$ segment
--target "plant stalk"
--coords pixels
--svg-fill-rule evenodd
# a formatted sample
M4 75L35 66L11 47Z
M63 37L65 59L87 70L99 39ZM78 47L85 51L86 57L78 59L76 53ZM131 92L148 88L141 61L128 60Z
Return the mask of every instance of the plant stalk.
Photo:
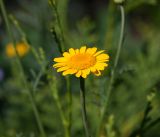
M0 0L0 9L1 7L2 14L4 18L8 33L10 40L13 44L16 54L16 60L18 67L19 67L22 78L25 88L28 92L27 92L29 95L33 110L35 117L36 118L39 130L42 137L46 137L46 135L42 124L40 118L37 107L36 108L36 104L33 96L30 90L30 88L28 84L27 83L27 82L24 72L21 62L16 49L16 43L14 39L12 31L10 25L7 14L3 1L4 0Z
M64 43L65 45L65 39L63 29L62 27L60 18L57 7L57 1L51 0L50 1L50 3L53 9L54 9L55 15L56 20L60 31L60 35L61 35L59 39L58 35L56 31L54 27L53 29L52 32L53 36L54 34L55 40L57 43L58 48L60 53L61 53L62 55L65 50L65 49ZM67 95L66 93L68 100L67 98L68 102L68 113L67 124L68 122L67 127L68 125L67 129L65 127L65 130L67 130L68 129L69 130L65 132L68 132L71 137L72 118L72 95L70 81L69 77L65 77L65 79L67 87Z
M68 123L66 118L62 107L61 100L60 100L57 88L57 83L55 77L53 77L52 79L51 77L51 82L49 83L52 95L54 99L58 109L59 109L59 111L60 117L63 125L64 131L64 135L65 133L64 137L70 137L70 133L68 129Z
M62 122L64 129L65 137L70 137L70 133L68 129L68 122L66 120L64 113L62 109L61 102L58 96L56 97L58 98L55 98L56 103L59 110Z
M63 31L60 18L57 7L57 2L53 0L50 0L51 5L53 8L55 13L55 17L60 31L60 35L61 35L59 39L60 41L58 44L58 48L60 49L60 53L63 53L65 50L64 44L65 44L64 32Z
M67 87L67 91L68 97L67 95L68 101L68 130L71 136L72 121L72 94L70 82L70 77L68 76L69 77L65 77L66 79Z
M85 82L84 78L80 77L80 96L82 113L83 123L86 135L86 137L91 137L90 133L89 132L88 119L87 118L86 107L85 92Z
M29 95L33 110L37 123L40 133L42 137L47 137L45 132L44 129L43 125L41 121L40 117L36 104L34 97L31 91L29 89L28 93L29 91Z
M116 55L114 62L113 68L111 72L111 76L110 83L108 87L106 98L105 106L102 112L102 116L100 122L99 128L97 133L97 137L99 137L104 128L104 124L106 117L108 109L109 102L111 94L112 88L115 78L115 72L118 64L121 51L123 43L124 36L125 20L125 13L123 5L119 5L120 10L121 14L121 25L120 36L118 45Z

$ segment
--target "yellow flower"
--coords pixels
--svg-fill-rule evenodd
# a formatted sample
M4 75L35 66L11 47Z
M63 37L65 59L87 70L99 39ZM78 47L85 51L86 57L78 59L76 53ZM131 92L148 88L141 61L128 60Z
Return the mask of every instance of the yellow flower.
M16 49L19 56L22 57L26 55L28 53L29 49L29 45L28 45L25 43L21 42L16 44ZM6 47L6 54L8 57L12 57L11 58L16 56L16 53L14 47L12 43L9 43Z
M58 68L57 71L58 72L62 72L63 70L63 73L62 73L64 76L70 74L75 74L76 77L80 77L86 78L91 72L95 74L97 76L101 75L101 71L105 69L108 65L109 64L105 63L109 61L109 55L104 53L103 54L104 50L99 51L98 52L96 47L90 48L86 48L86 46L84 46L79 49L75 49L71 48L70 47L69 52L65 52L63 53L63 57L55 58L54 61L57 62L57 63L53 65L54 68Z

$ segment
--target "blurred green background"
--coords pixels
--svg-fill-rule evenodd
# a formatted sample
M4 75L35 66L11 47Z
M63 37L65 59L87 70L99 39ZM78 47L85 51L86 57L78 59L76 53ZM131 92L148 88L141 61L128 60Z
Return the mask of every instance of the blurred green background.
M152 91L156 92L156 96L152 101L152 109L149 116L154 120L160 117L160 27L160 0L126 0L126 3L124 4L126 17L125 32L125 37L120 59L116 73L116 76L112 91L108 110L109 116L106 126L106 137L128 137L140 126L147 103L147 97ZM24 33L29 44L34 50L30 50L21 60L26 77L29 85L33 86L40 73L40 78L38 82L34 96L37 107L46 133L48 137L64 137L64 131L58 107L55 99L52 95L50 88L51 79L54 78L53 84L55 92L59 94L59 99L62 105L62 109L66 112L66 93L66 84L65 79L52 68L53 63L52 59L60 55L55 38L51 32L53 28L59 33L59 29L55 17L55 12L46 0L4 0L7 12L15 18L19 23ZM65 38L65 48L67 51L69 47L78 48L87 43L88 47L96 46L100 49L105 49L110 56L109 66L100 77L90 76L86 79L86 90L87 110L92 134L95 135L99 120L101 111L104 105L106 97L106 90L108 85L119 38L120 24L120 12L118 6L111 0L57 0L57 8ZM21 82L21 77L15 59L7 57L6 52L6 45L10 42L3 17L0 11L0 137L40 137L39 132L28 94ZM77 78L71 75L71 87L73 98L72 117L72 137L84 137L79 95L79 83ZM150 127L144 134L143 137L160 137L160 122ZM11 27L17 42L23 40L23 36L11 20L10 21Z

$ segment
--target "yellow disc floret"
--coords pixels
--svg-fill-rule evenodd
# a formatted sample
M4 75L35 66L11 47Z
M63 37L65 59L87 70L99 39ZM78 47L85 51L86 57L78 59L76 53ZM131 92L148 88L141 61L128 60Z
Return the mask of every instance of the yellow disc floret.
M70 66L70 67L75 69L80 70L86 69L92 66L96 63L96 58L93 56L89 54L83 54L85 53L81 54L79 54L81 53L77 54L71 57L68 62L68 66Z

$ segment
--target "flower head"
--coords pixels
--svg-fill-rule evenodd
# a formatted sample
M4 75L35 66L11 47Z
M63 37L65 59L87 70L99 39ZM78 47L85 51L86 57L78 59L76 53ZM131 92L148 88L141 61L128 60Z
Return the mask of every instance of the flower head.
M29 45L25 43L21 42L16 44L16 49L19 56L22 57L26 55L28 53L29 49ZM15 49L12 43L9 43L6 47L6 54L9 58L10 56L11 58L16 56L16 54Z
M58 62L52 66L55 68L57 68L57 72L62 72L63 70L63 73L62 73L64 76L70 74L75 74L76 77L80 77L86 78L91 72L95 74L97 76L101 75L101 71L105 69L108 65L109 64L105 63L109 61L109 55L104 53L103 54L104 50L99 51L98 52L96 47L90 48L86 48L86 46L84 46L79 49L75 49L71 48L70 47L69 52L65 52L63 53L63 57L55 58L54 59L55 62Z

